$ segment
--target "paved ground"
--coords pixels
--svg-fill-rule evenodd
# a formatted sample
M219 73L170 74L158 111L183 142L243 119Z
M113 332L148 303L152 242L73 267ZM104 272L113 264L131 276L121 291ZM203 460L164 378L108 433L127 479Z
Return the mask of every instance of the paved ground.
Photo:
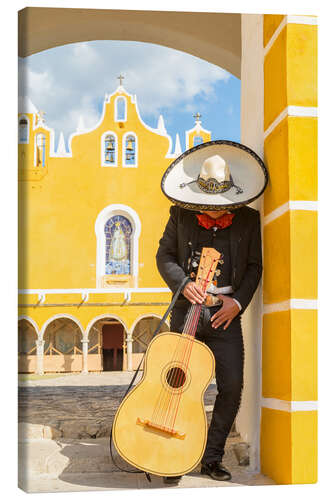
M60 386L82 386L119 385L125 385L129 384L135 372L117 371L113 371L111 372L94 373L82 374L83 373L75 374L66 374L62 376L54 378L46 378L44 379L19 381L18 383L20 387L39 387L51 386L55 387ZM140 370L134 383L137 383L141 378L142 372Z
M183 477L178 486L164 485L161 477L151 475L152 483L148 482L144 474L131 474L117 471L110 459L108 437L100 437L96 434L97 439L88 439L90 431L89 419L92 419L91 425L96 424L97 414L101 412L99 425L103 427L103 417L109 422L111 415L117 406L117 402L133 377L132 372L105 372L98 374L71 374L60 377L35 380L19 381L20 407L19 413L21 425L35 428L32 433L24 435L19 447L20 478L19 485L24 491L30 492L85 491L160 488L231 487L241 485L268 485L275 484L272 480L245 467L239 466L233 448L236 443L240 441L240 437L233 434L228 438L224 460L224 464L232 473L232 482L218 482L200 474L199 468ZM55 419L54 426L62 429L60 439L44 439L38 438L34 433L46 425L45 417L50 424L50 417ZM216 390L214 379L205 395L205 403L209 408L215 398ZM73 436L73 430L77 429L82 424L86 433L78 434L77 439L66 438L66 430L68 436ZM142 373L140 371L135 383L140 380Z
M224 464L232 473L232 480L228 482L219 482L200 474L200 467L183 477L178 486L164 485L162 478L151 474L152 483L148 482L145 475L120 472L111 468L111 464L108 447L108 440L104 439L90 440L61 440L57 441L49 440L31 442L20 448L20 466L21 476L18 484L23 490L31 493L65 491L85 491L159 488L227 487L253 485L270 485L275 484L272 480L265 476L252 471L247 467L243 467L238 465L232 446L237 442L238 438L229 438L226 449ZM116 459L122 468L128 468L127 464L118 457ZM30 470L23 466L29 463Z

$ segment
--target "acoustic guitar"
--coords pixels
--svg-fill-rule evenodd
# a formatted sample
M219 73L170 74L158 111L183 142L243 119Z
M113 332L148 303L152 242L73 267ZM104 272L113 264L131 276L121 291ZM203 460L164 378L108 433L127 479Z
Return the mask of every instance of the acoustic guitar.
M207 422L203 399L204 393L214 375L215 363L213 353L205 344L195 339L195 335L202 305L193 303L189 310L182 334L170 332L166 332L156 335L148 346L144 362L143 375L140 381L123 400L116 413L113 425L113 439L116 450L125 461L143 471L163 476L173 476L184 475L192 470L199 464L204 452L207 438ZM212 248L203 248L195 281L205 292L212 280L221 253Z

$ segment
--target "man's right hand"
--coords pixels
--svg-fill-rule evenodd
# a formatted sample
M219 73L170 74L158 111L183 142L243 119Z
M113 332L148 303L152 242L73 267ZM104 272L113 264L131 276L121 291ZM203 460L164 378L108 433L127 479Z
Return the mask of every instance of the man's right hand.
M193 304L198 303L200 304L204 302L206 295L206 293L202 291L202 289L193 281L191 281L187 283L182 292L185 297Z

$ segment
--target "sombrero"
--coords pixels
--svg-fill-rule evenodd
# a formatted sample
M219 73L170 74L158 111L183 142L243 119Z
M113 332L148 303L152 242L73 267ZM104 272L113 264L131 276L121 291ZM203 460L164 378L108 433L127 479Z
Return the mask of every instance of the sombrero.
M266 188L268 180L268 172L263 162L255 152L243 144L226 140L216 140L203 143L186 151L175 160L168 168L162 177L161 186L163 193L174 203L190 210L220 210L224 208L236 208L250 203L260 196Z

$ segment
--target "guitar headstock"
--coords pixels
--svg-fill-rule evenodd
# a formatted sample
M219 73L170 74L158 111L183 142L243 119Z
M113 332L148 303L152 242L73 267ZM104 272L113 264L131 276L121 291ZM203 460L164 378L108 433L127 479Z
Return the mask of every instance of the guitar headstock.
M213 278L219 259L221 255L218 251L213 248L204 247L202 250L201 255L199 266L196 278L196 284L200 286L204 292L208 288Z

